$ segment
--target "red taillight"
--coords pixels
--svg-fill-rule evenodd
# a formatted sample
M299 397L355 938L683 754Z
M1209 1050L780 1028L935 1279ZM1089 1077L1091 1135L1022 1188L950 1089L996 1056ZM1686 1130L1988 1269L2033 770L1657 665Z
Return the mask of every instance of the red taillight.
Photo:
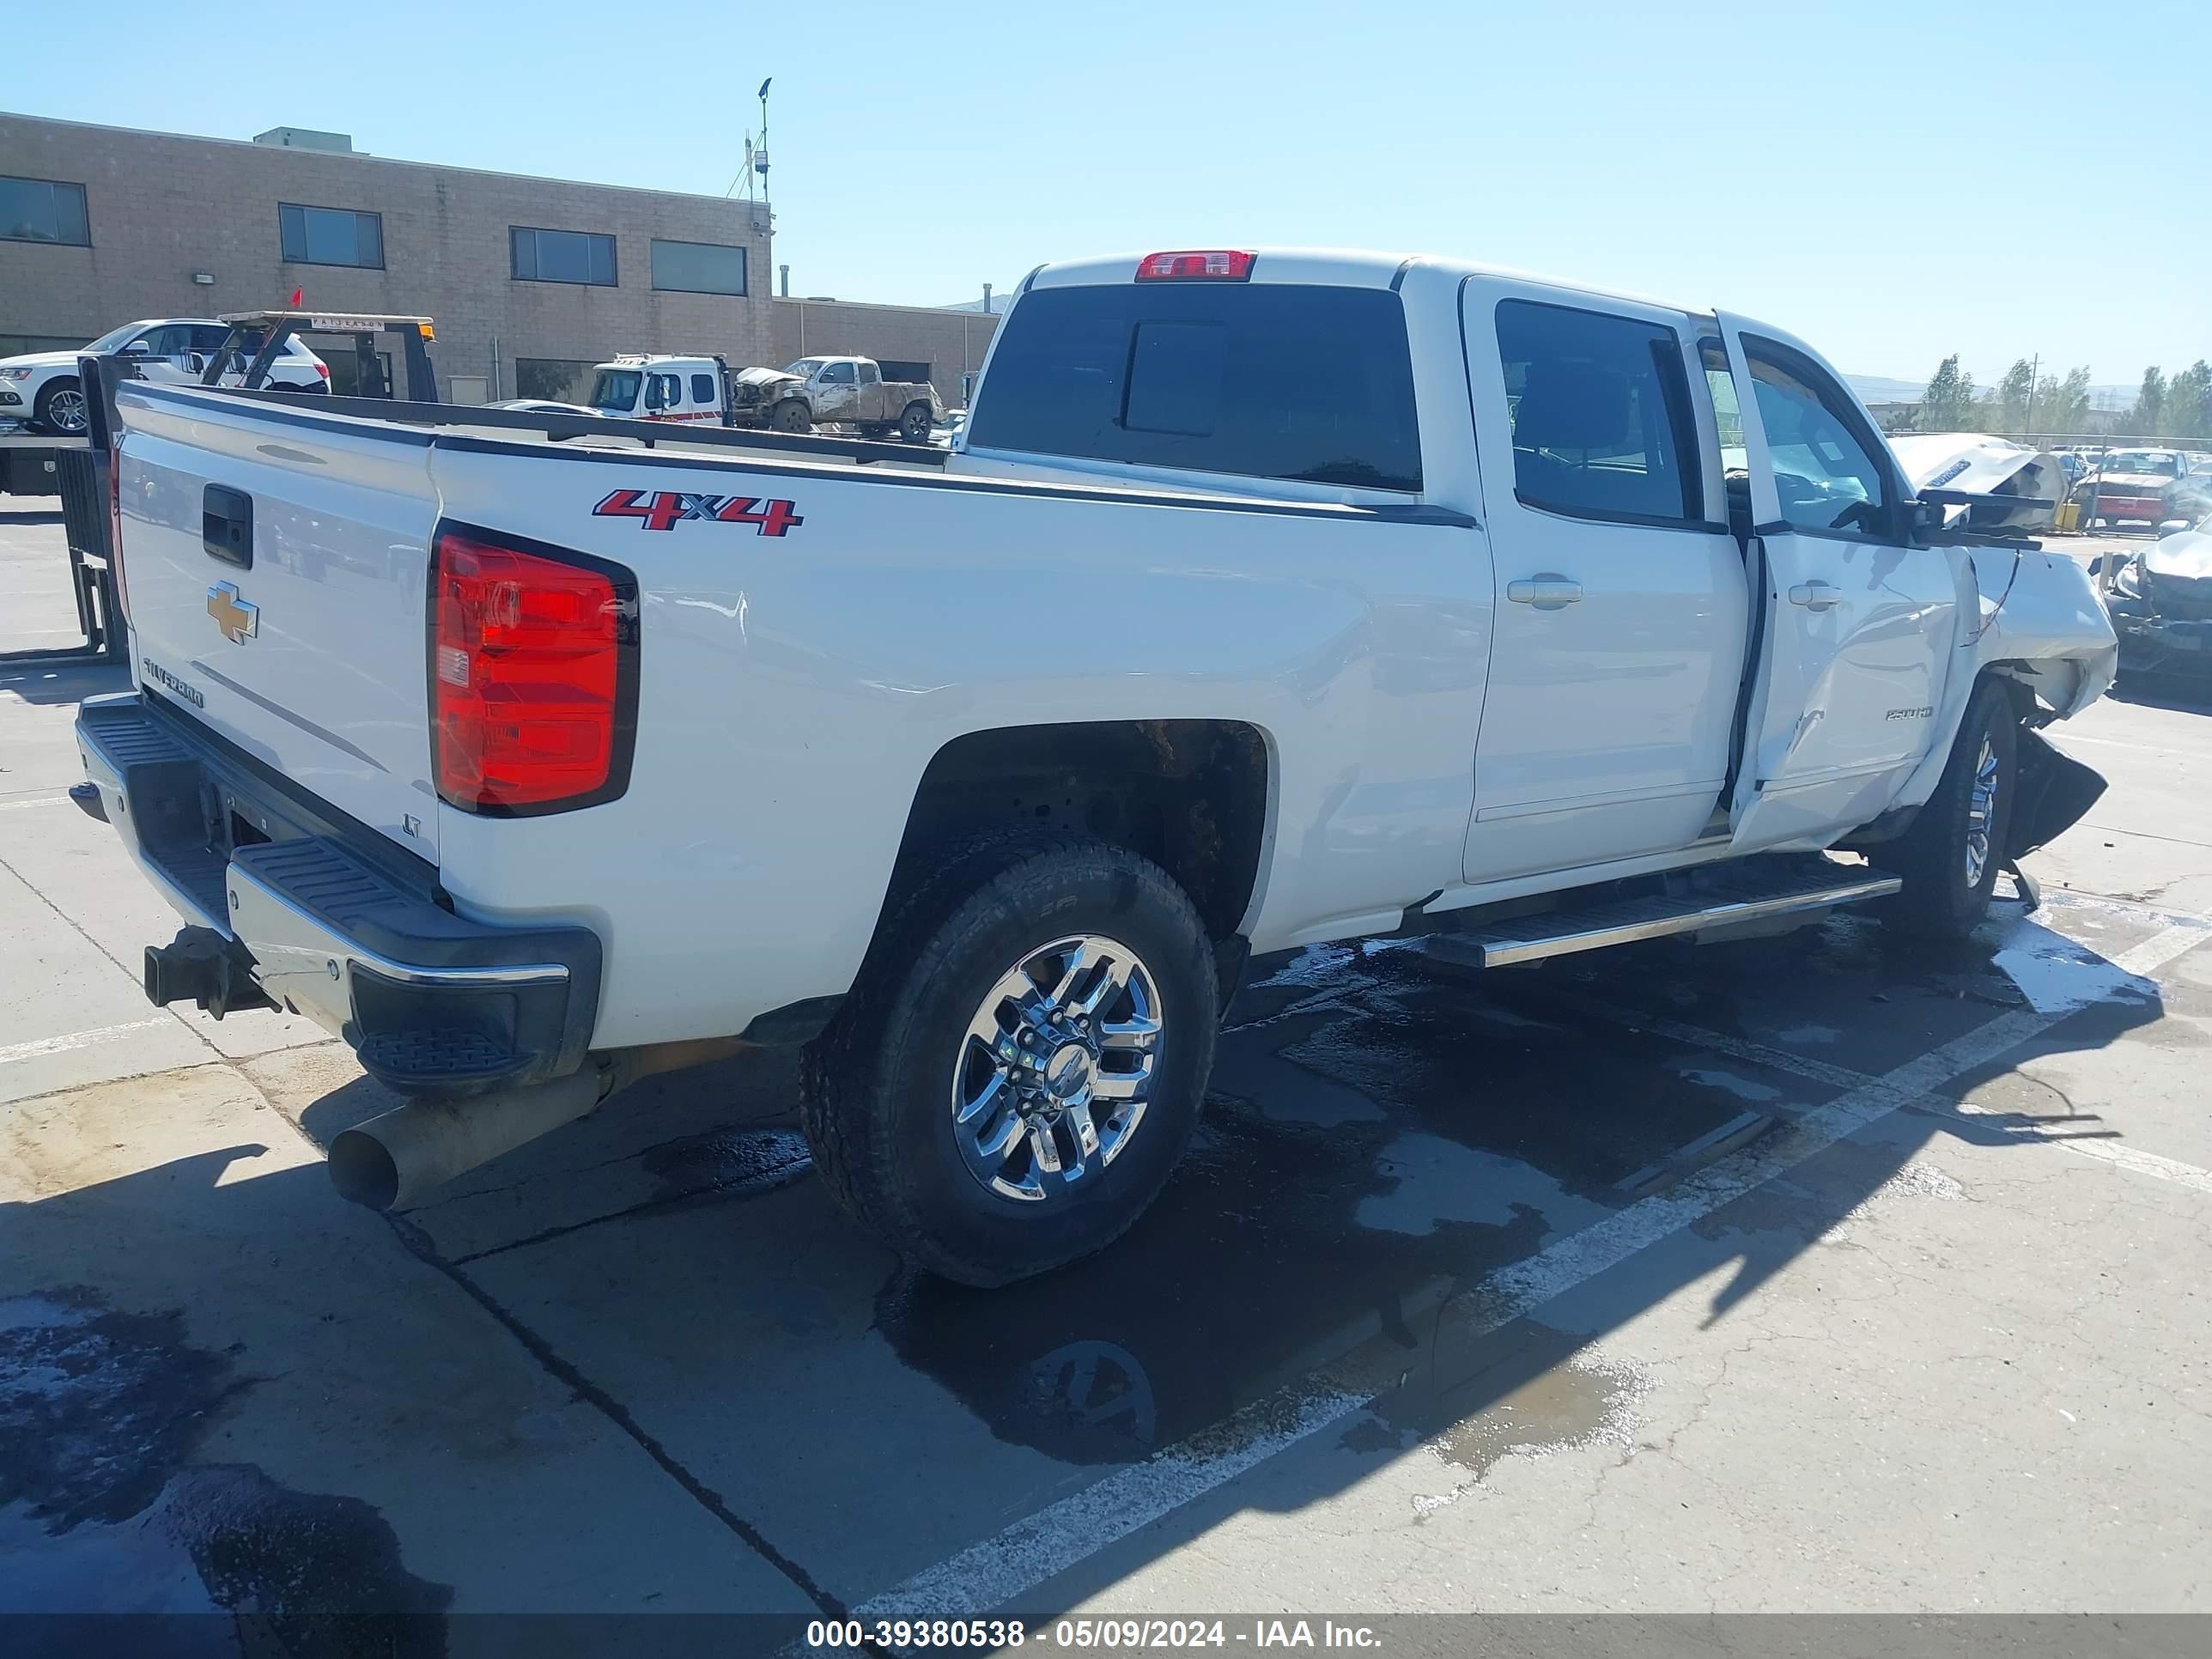
M116 608L120 620L126 628L131 622L122 548L122 515L120 507L120 449L112 447L107 456L108 490L108 509L110 523L109 562Z
M331 377L331 371L327 363L319 361L316 364L316 370L320 379L327 382Z
M429 672L434 773L441 798L464 810L495 815L543 812L612 799L626 787L635 705L635 582L619 567L550 549L538 553L491 540L487 532L441 530L434 543L432 588L434 613Z
M1208 280L1249 281L1255 256L1251 251L1169 251L1149 255L1140 262L1135 276L1138 281Z

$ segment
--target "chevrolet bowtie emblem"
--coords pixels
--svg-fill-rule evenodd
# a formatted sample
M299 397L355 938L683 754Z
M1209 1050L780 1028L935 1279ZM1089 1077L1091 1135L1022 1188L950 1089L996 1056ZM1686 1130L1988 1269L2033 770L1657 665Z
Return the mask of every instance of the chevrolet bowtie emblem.
M205 608L225 637L232 642L242 644L246 639L258 635L259 607L241 599L237 586L225 581L210 587Z

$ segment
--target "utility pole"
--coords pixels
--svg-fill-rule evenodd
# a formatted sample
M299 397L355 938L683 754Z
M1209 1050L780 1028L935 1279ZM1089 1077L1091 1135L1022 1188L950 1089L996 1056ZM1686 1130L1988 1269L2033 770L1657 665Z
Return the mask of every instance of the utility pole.
M2033 435L2033 417L2036 392L2039 378L2039 350L2033 357L2028 393L2026 422L2026 433L2022 435Z

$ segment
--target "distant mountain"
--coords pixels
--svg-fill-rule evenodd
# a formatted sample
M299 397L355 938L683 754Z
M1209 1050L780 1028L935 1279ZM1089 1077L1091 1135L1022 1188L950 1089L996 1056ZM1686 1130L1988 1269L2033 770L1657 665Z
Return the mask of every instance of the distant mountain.
M1899 380L1894 378L1845 373L1844 378L1867 404L1918 402L1925 392L1925 383Z
M1012 301L1014 284L1001 287L994 284L988 307L989 313L1004 315ZM981 313L987 309L981 295L975 299L959 303L942 306L935 308L949 311Z

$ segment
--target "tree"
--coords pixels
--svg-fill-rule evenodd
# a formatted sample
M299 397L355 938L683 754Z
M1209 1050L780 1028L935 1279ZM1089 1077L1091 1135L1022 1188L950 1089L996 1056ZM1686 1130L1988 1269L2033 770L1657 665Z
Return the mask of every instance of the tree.
M1925 388L1918 425L1923 431L1940 432L1959 430L1974 423L1975 390L1972 376L1960 370L1956 353L1944 359Z
M2062 380L2048 375L2043 377L2037 390L2033 419L2038 430L2059 435L2079 432L2088 411L2090 377L2087 366L2072 368Z
M1984 400L1984 423L1998 432L2018 433L2027 430L2031 416L2030 405L2036 401L2034 368L2028 359L2017 360Z
M2212 439L2212 366L2201 359L2172 377L2166 388L2166 434L2178 438Z
M2160 369L2154 366L2146 369L2136 404L2127 416L2124 430L2131 435L2153 436L2163 435L2169 387Z

